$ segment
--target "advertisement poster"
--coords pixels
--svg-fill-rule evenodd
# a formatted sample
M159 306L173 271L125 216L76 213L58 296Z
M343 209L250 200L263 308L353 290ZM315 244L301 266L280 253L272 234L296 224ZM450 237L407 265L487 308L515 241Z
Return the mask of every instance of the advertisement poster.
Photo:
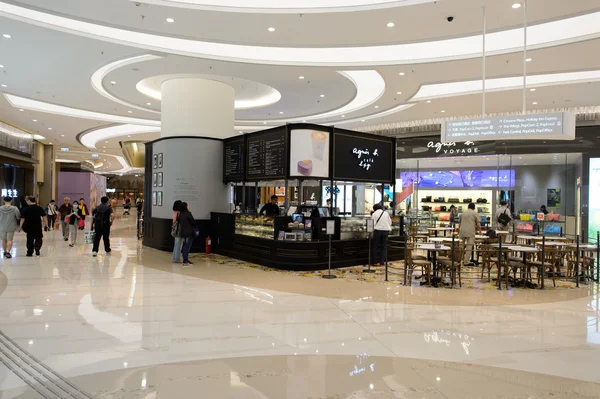
M588 237L594 239L597 237L597 232L600 231L600 201L597 201L597 198L600 198L600 158L590 158L589 181L589 196L588 200L589 206L588 233Z
M303 129L291 130L290 159L290 176L305 177L327 178L330 176L329 171L329 160L330 138L329 132L323 131Z
M560 208L561 204L561 189L547 189L547 207L550 208Z
M440 171L418 172L401 172L401 177L403 188L408 187L411 183L420 188L445 188L449 187L460 188L483 188L506 187L514 187L515 183L515 170L465 170L463 171Z

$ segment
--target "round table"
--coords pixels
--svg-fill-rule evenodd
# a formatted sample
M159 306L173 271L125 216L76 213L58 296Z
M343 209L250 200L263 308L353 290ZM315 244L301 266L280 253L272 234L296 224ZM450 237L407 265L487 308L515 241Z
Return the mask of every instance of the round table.
M447 232L450 231L454 231L455 229L451 227L436 227L432 228L428 228L429 231L434 231L435 237L437 237L439 231L443 231L444 232L444 236L446 236Z
M443 245L436 246L436 244L421 244L417 246L420 249L427 250L428 254L428 259L431 259L433 266L433 270L434 276L437 276L437 252L442 252L449 251L453 248Z

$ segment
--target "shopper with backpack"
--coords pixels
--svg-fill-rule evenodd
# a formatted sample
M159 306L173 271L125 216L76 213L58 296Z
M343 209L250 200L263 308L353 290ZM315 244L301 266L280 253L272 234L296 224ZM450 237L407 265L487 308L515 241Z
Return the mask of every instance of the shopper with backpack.
M93 256L96 257L99 249L100 239L103 239L106 254L111 253L110 242L110 229L114 219L114 213L112 208L109 204L109 197L101 197L101 204L92 211L92 229L95 233L92 251Z

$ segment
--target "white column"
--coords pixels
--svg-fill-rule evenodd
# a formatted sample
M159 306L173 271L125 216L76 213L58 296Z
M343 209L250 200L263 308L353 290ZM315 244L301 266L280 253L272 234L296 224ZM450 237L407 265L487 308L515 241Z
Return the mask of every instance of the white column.
M199 78L183 78L167 80L161 85L162 99L162 116L161 137L184 136L195 136L221 138L226 138L234 135L234 111L235 93L233 88L225 83Z

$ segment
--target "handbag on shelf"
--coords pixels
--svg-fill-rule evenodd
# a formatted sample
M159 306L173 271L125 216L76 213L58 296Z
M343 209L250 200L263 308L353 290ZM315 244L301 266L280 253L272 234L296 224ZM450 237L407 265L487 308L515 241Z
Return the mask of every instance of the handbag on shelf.
M464 200L463 198L463 203L472 203L472 199L470 198L465 198Z
M560 226L556 225L546 225L544 229L544 234L559 234L561 233L561 229Z
M441 211L441 207L435 207L434 211L439 212Z
M444 203L445 201L445 197L439 197L433 200L435 201L432 202L437 203Z
M432 196L425 196L422 202L432 202Z
M547 214L546 217L548 221L560 221L560 214Z
M524 221L529 221L530 219L530 215L528 214L520 214L519 216L519 220Z
M439 218L440 221L450 221L450 216L449 214L447 215L441 215Z
M447 207L445 206L441 206L440 209L440 211L445 212L447 211Z
M457 198L459 197L449 197L448 202L449 203L458 203L461 201Z
M422 210L425 212L427 212L431 210L431 207L429 206L422 206Z

